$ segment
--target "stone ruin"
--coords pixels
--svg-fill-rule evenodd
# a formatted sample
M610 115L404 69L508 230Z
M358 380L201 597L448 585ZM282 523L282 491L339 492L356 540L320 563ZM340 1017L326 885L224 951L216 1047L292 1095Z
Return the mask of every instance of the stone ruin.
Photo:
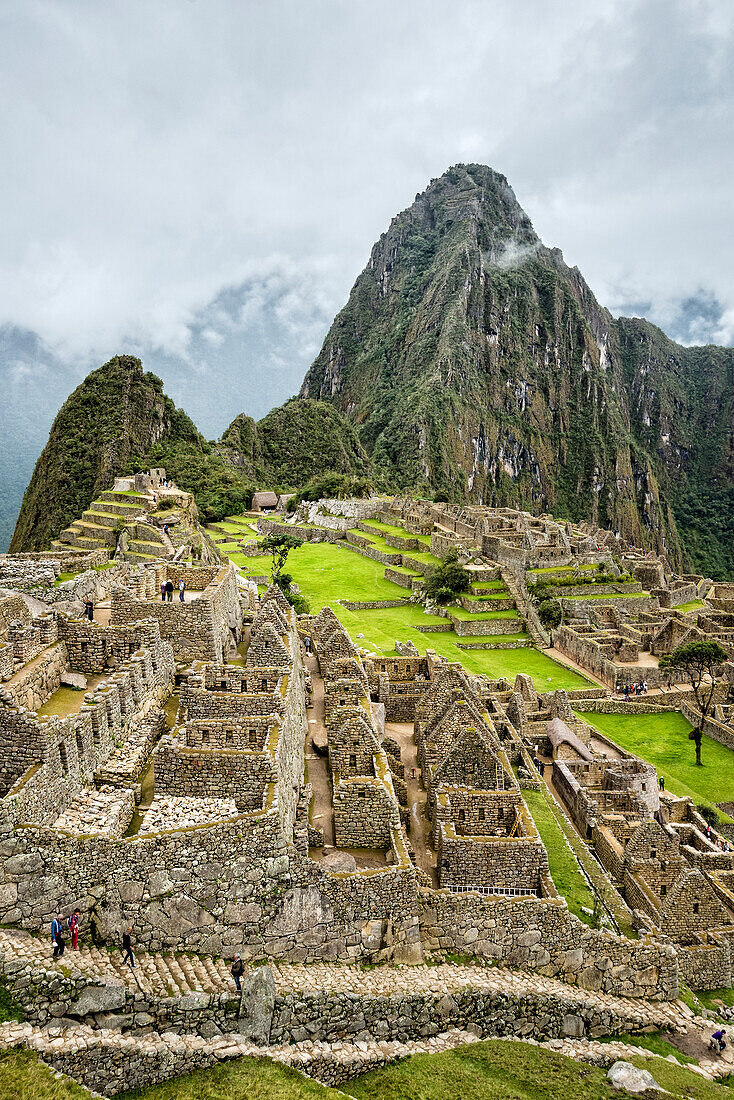
M234 955L282 968L335 963L413 963L457 954L530 971L536 984L558 978L579 998L553 1022L557 1034L602 1025L583 999L586 992L647 1006L675 999L680 975L699 989L731 984L734 934L734 855L689 802L659 791L655 771L578 720L573 710L611 704L604 688L539 694L529 676L495 680L469 674L436 654L401 645L390 657L358 650L331 608L299 617L276 586L258 594L216 555L200 565L169 557L121 564L109 582L109 614L92 623L58 606L32 612L24 581L0 594L0 924L19 931L0 930L0 970L12 978L22 935L45 935L53 913L80 909L84 931L99 947L118 943L120 929L132 924L138 949L153 958L193 952L201 982ZM332 987L284 994L264 970L238 1001L222 993L129 992L73 976L35 1004L39 1021L61 1011L66 1025L78 1018L95 1034L104 1029L256 1036L258 1042L332 1035L328 1021L339 1001ZM591 559L610 561L607 535L508 510L395 505L391 515L443 549L459 544L467 554L495 555L493 568L514 579L513 599L523 601L523 570ZM580 922L558 895L525 791L546 791L537 760L551 767L550 787L596 856L641 934L637 940ZM720 585L693 621L669 608L635 614L599 607L568 627L614 666L668 649L690 630L724 629L733 610L729 588ZM405 1009L437 1030L441 1012L465 1026L470 1016L447 1006L446 996L422 993ZM662 562L641 561L638 582L688 596L692 581L675 585ZM722 741L732 722L732 708L721 694L710 722ZM165 491L163 472L153 472L140 491ZM476 1020L489 1000L458 998ZM174 602L160 600L160 585L172 580ZM381 1010L360 994L366 1019ZM178 581L185 580L187 598L178 600ZM46 989L44 970L33 988Z

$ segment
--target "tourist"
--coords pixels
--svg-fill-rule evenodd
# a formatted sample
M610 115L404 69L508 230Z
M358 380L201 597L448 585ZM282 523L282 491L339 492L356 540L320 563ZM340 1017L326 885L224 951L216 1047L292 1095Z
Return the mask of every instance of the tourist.
M718 1053L722 1053L727 1045L725 1040L726 1030L722 1028L722 1029L715 1031L712 1036L710 1044L710 1048L715 1050Z
M174 587L172 580L169 578L167 581L165 586L166 590L167 601L172 603Z
M185 582L182 578L179 584L179 598L181 603L185 603L185 594L186 586Z
M644 680L642 684L643 689L643 693L646 694L648 693L648 684L646 680Z
M123 958L123 965L129 964L131 968L135 968L134 958L132 948L132 941L131 936L132 932L132 928L128 927L123 934L122 938Z
M78 949L79 923L79 911L76 909L68 919L67 925L70 932L72 950L77 951Z
M659 778L659 789L662 791L666 790L665 789L665 783L664 776L660 775Z
M672 689L672 681L670 677L669 677L667 681L667 691L671 691Z
M52 919L51 926L51 940L53 947L53 959L57 958L59 953L58 940L61 930L61 915L59 914Z
M63 956L66 944L62 934L62 918L60 914L55 918L56 931L54 941L53 959L59 959Z
M94 620L94 606L92 600L86 600L84 610L84 615L90 622Z
M235 954L231 968L231 973L237 990L241 992L241 979L244 973L244 964L239 955Z
M160 586L161 594L161 600L164 601L166 600L166 583L167 582L163 581Z

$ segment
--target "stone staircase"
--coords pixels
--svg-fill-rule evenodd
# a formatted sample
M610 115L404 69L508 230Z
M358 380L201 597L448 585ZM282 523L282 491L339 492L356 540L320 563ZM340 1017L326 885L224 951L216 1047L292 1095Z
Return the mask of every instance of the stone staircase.
M92 946L81 946L77 952L72 951L67 938L67 948L61 960L53 960L50 942L23 932L0 929L0 954L4 962L22 963L60 973L76 972L90 981L121 986L131 992L142 991L157 997L183 996L194 993L220 993L234 990L229 961L223 958L183 954L175 955L152 954L142 951L135 951L136 966L134 970L123 964L121 951L109 950Z
M504 993L511 997L541 996L559 1000L568 1000L658 1029L684 1030L694 1013L682 1002L652 1001L614 996L573 986L544 975L481 965L383 966L368 970L349 964L269 962L278 995L320 992L336 995L375 997L444 996L472 988ZM121 985L130 992L143 991L157 997L183 996L195 993L216 994L235 991L228 959L207 955L150 953L135 950L136 969L122 965L122 952L83 945L74 953L68 946L62 960L53 960L50 940L17 930L0 929L0 961L2 965L24 963L53 972L78 974L93 982Z
M112 490L104 491L81 516L65 529L51 545L52 550L61 551L68 550L72 547L85 550L106 549L114 551L117 541L117 535L121 526L141 515L155 510L156 504L153 497ZM155 552L142 545L131 552L134 556L130 559L139 563L161 557L160 534L154 527L149 529L154 532Z
M525 586L509 569L502 569L501 572L504 583L515 601L515 605L519 614L525 621L527 630L536 646L541 649L548 648L552 642L550 636L541 623Z

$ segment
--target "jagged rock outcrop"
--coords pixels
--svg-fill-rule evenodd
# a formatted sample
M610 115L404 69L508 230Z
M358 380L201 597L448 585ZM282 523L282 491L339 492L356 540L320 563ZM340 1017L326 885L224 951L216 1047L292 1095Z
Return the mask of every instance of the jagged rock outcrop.
M597 302L578 270L567 267L559 250L544 247L503 175L480 165L458 165L430 184L381 236L305 379L301 395L329 401L353 421L377 468L385 468L404 486L422 483L447 499L531 507L610 526L638 544L667 549L673 563L691 562L717 576L734 570L732 516L734 350L679 347L646 321L615 318Z

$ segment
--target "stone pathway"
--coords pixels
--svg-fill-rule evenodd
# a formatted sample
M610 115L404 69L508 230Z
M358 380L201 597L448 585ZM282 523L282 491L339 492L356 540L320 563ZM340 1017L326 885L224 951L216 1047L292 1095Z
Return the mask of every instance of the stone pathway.
M165 1033L146 1036L124 1035L117 1031L97 1030L84 1026L38 1028L26 1023L7 1023L0 1026L0 1049L23 1047L37 1052L41 1059L52 1065L65 1057L99 1056L103 1066L105 1053L115 1053L119 1059L166 1060L172 1074L183 1072L187 1061L208 1056L212 1063L238 1057L267 1057L329 1084L337 1084L402 1058L418 1054L436 1054L479 1041L471 1031L451 1030L430 1038L408 1042L382 1041L333 1042L307 1041L290 1045L258 1046L236 1033L208 1040L192 1034ZM603 1043L598 1041L566 1039L541 1042L506 1036L500 1040L509 1043L522 1042L558 1053L574 1060L606 1068L618 1060L645 1059L652 1063L650 1067L654 1077L654 1062L659 1056L645 1049L620 1042ZM685 1067L710 1081L725 1078L731 1071L731 1062L705 1060ZM676 1063L677 1059L671 1054L666 1060Z
M277 994L323 992L371 997L383 996L444 995L470 988L515 996L542 995L605 1010L624 1019L642 1020L644 1026L684 1031L694 1014L681 1002L652 1002L634 998L621 998L568 985L559 980L531 973L494 967L452 964L387 966L364 970L358 966L322 963L308 965L271 962ZM136 953L137 969L122 966L122 953L84 946L74 953L68 948L60 963L52 960L49 940L21 931L0 928L0 954L5 961L22 962L51 971L75 970L93 980L123 986L134 993L138 989L163 997L197 992L214 993L233 991L229 960L211 956Z
M313 792L310 819L313 826L322 828L324 833L324 845L334 847L334 832L332 791L328 768L327 757L316 753L313 744L314 734L325 744L327 736L324 720L324 689L323 680L318 671L318 662L314 656L307 656L306 664L310 673L313 691L312 704L307 711L309 730L306 745L306 756L308 776ZM317 848L311 851L312 858L321 859L322 853Z
M427 793L422 785L418 756L413 723L393 723L387 722L385 727L387 736L392 738L399 744L401 751L401 758L405 768L405 778L408 804L410 811L410 828L409 837L416 856L416 864L429 875L433 888L437 887L437 857L429 842L430 824L426 811ZM411 777L415 771L415 778Z

